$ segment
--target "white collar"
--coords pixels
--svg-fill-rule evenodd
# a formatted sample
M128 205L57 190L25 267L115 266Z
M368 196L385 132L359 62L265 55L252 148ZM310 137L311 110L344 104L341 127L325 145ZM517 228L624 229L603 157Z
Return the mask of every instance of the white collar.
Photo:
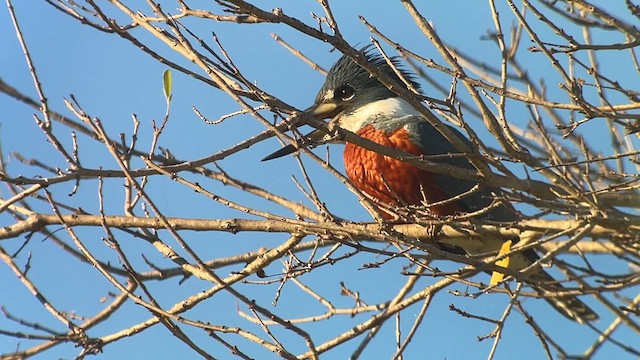
M337 119L341 127L352 132L356 132L365 126L380 118L398 118L410 115L420 115L419 111L416 109L405 100L399 97L394 97L369 103L357 108L351 112L343 114Z

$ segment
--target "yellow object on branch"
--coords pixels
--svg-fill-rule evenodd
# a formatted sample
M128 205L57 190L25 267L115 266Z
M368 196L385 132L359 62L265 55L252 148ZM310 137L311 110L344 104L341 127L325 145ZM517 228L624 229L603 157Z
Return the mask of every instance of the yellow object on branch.
M504 279L504 274L493 270L490 282L490 286L496 285ZM506 254L510 251L510 247L513 241L509 240L504 242L497 256L500 257ZM502 267L507 268L509 267L510 258L508 256L496 261L495 264Z

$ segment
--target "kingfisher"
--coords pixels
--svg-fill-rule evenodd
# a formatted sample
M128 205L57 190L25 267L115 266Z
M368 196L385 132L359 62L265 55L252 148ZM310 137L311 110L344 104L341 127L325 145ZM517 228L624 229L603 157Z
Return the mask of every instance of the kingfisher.
M391 90L348 56L344 54L330 69L313 105L304 111L306 116L320 120L331 119L330 122L363 138L384 146L417 156L428 156L433 162L470 170L476 169L459 150L411 104ZM475 213L484 220L503 223L514 223L519 219L512 206L502 203L494 204L502 190L471 180L457 178L421 169L405 162L364 148L346 141L343 156L344 166L347 176L354 186L371 199L385 219L392 220L398 209L406 209L408 214L419 209L433 217L443 218ZM399 84L410 84L413 89L420 91L420 86L413 74L401 66L396 56L388 59L365 48L360 51L368 63ZM597 320L598 316L595 312L575 296L564 296L544 297L554 308L567 318L582 323ZM503 245L503 240L490 239L469 241L464 244L437 243L444 250L471 255L498 253ZM326 135L326 130L316 129L307 135L296 145L288 145L265 157L263 162L293 153L301 147L336 141ZM539 266L527 273L525 280L535 287L557 292L564 288ZM527 268L540 258L535 251L531 249L511 255L508 267L517 271ZM469 148L473 148L473 144L454 127L443 124Z

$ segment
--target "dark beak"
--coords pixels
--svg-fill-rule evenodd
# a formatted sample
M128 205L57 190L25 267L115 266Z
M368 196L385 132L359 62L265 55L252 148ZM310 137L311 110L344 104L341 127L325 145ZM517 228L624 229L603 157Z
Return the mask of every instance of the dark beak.
M261 161L267 161L285 156L296 152L299 148L314 145L322 144L322 140L326 134L321 131L316 129L305 136L299 144L295 145L290 144L264 157ZM319 104L315 104L309 108L303 111L303 116L304 115L318 119L322 119L331 118L337 115L341 111L337 105L333 103L321 103Z

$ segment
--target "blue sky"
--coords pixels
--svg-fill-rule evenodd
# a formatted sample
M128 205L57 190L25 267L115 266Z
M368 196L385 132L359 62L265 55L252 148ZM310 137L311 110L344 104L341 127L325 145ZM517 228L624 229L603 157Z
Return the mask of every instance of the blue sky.
M43 2L14 2L14 6L51 109L72 117L62 101L73 93L86 112L101 119L110 135L116 138L121 133L131 136L133 113L140 119L139 149L149 149L152 137L152 121L161 122L165 112L165 101L162 91L162 72L168 68L116 36L95 31L58 12ZM340 56L330 46L289 30L285 26L268 24L242 25L195 20L184 23L210 43L213 30L245 76L263 89L300 109L310 105L324 78L271 39L275 32L326 69ZM206 125L192 111L193 105L211 120L240 109L226 94L173 70L173 96L170 119L159 145L170 150L178 159L198 159L231 146L265 129L251 116L238 116L219 125ZM448 310L450 303L469 312L498 319L509 300L502 294L489 294L474 300L440 292L431 306L426 319L406 353L406 359L453 359L486 358L492 341L477 342L477 338L491 331L493 326L460 317ZM73 259L41 235L35 235L26 249L32 255L30 277L59 308L89 317L101 308L100 297L115 290L97 271ZM393 260L378 269L362 270L361 265L381 260L368 254L301 277L303 282L335 301L335 306L350 307L354 300L338 296L341 280L369 303L384 301L406 281L401 272L406 262ZM361 15L388 36L421 55L443 63L429 42L423 37L399 1L376 7L365 1L335 1L332 9L349 44L368 45L370 34L356 16ZM494 28L487 3L467 0L455 2L433 2L420 8L446 42L498 67L501 54L495 45L481 37ZM65 169L65 162L54 152L33 120L33 110L0 93L0 142L10 175L35 176L41 172L18 163L12 151ZM293 157L262 163L259 159L281 146L274 138L221 161L217 164L231 175L293 200L309 203L290 178L303 179L299 168ZM147 187L165 216L207 218L249 217L226 208L164 178L155 176ZM196 354L170 335L164 327L156 326L139 335L108 346L98 359L151 358L159 359L196 358ZM287 239L286 234L256 234L194 233L183 234L204 260L277 246ZM0 8L0 78L33 98L38 98L5 7ZM542 301L530 299L523 301L539 322L570 352L582 353L598 336L591 329L564 320ZM304 159L316 190L338 216L358 221L368 221L372 218L343 184L311 161ZM14 315L65 331L33 298L6 266L0 266L0 289L11 289L0 296L0 302ZM495 358L545 358L539 342L518 313L509 320ZM260 334L260 328L236 316L237 301L223 292L186 314L191 317L229 326L244 326ZM191 278L180 285L178 278L149 285L165 307L211 285ZM284 316L324 312L322 307L289 283L275 311ZM93 336L103 336L149 318L149 312L129 303L123 312L89 332ZM544 78L552 98L566 102L566 97L555 85L558 78L542 55L526 54L524 60L532 78ZM115 163L102 146L79 134L82 164L88 168L115 168ZM146 270L141 254L164 267L174 266L151 248L120 232L121 241L140 271ZM291 214L260 199L210 181L202 186L246 205L287 215ZM285 13L314 25L310 13L322 14L322 9L313 1L261 2L263 8L281 7ZM98 213L97 182L87 181L74 196L59 198L92 213ZM394 353L393 326L391 322L386 325L362 358L388 358ZM330 326L316 322L304 326L322 342L355 325L354 319L346 317L333 320ZM100 230L84 228L78 231L90 248L105 259L117 264L118 258L102 243ZM106 207L112 214L122 214L122 180L106 181ZM240 284L236 287L264 305L269 305L278 286ZM578 129L595 146L607 155L609 139L601 135L602 124L592 123ZM227 350L198 330L186 329L200 345L220 358L231 358ZM139 29L133 31L155 49L182 65L194 69L193 65ZM637 73L627 77L628 62L607 72L629 89L640 89ZM79 349L64 344L36 359L73 358ZM605 344L596 359L632 358L615 346ZM613 273L629 271L603 255L592 262ZM27 347L33 343L5 338L0 342L0 353ZM258 359L274 356L248 343L232 338ZM407 334L420 305L403 312L403 334ZM360 341L329 352L327 358L346 358ZM627 328L615 334L617 340L629 344L637 343L637 335ZM54 131L67 147L71 142L70 130L58 125ZM293 345L293 351L304 352L302 341L287 339L287 332L273 330ZM528 120L528 113L513 111L510 120L523 126ZM342 170L339 145L329 148L336 167ZM426 71L448 89L450 78L432 70ZM8 252L15 251L24 239L13 239L2 243ZM469 124L492 145L481 121ZM21 329L14 323L0 316L0 329ZM61 195L71 192L73 183L50 188ZM509 8L500 4L506 28L512 23ZM604 32L595 35L594 40L621 42ZM624 4L608 4L610 13L624 13ZM11 216L0 213L0 225L5 226L15 222ZM51 212L47 203L33 201L34 209ZM275 262L267 269L270 274L282 271L283 265ZM221 12L212 3L197 1L192 6L214 7L214 12ZM237 266L218 270L223 276L242 268ZM607 53L600 61L613 61L620 53ZM598 327L602 329L612 319L605 313ZM426 86L425 93L438 98L445 97ZM441 269L457 269L455 264L440 262ZM432 278L421 279L417 288L433 283ZM24 266L27 256L25 252L15 261ZM451 289L466 291L460 283ZM3 187L2 198L10 196ZM142 1L136 5L147 11ZM165 12L175 7L167 3Z

